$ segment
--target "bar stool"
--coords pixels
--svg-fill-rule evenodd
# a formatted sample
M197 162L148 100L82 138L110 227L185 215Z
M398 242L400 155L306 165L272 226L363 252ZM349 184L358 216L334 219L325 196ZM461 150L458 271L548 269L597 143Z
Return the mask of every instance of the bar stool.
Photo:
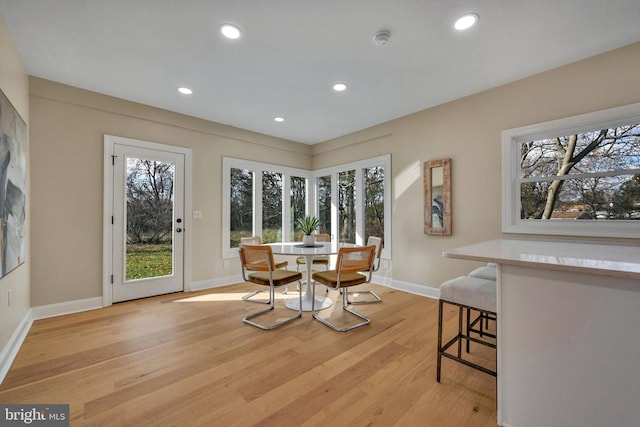
M494 263L488 263L486 266L480 267L474 270L467 275L470 277L474 277L489 280L496 281L497 273L497 265ZM480 335L482 336L482 331L484 327L488 328L489 322L491 320L495 321L497 319L492 316L486 316L484 315L482 316L485 320L484 324L480 322L480 327L481 331Z
M497 372L463 358L462 349L462 342L466 340L466 352L469 353L469 343L473 342L497 349L496 344L482 339L486 336L495 339L496 335L482 329L475 329L478 322L482 326L483 320L496 318L497 301L496 296L496 281L466 276L462 276L443 283L440 288L438 331L437 382L440 382L441 374L441 358L445 357L486 373L495 377L497 376ZM442 343L443 307L445 303L458 306L458 330L457 335L443 345ZM457 344L457 354L451 354L446 351L455 344ZM471 311L479 312L478 316L472 321L471 317ZM463 321L465 308L466 310L466 327L463 327ZM480 338L471 335L471 333L479 334Z

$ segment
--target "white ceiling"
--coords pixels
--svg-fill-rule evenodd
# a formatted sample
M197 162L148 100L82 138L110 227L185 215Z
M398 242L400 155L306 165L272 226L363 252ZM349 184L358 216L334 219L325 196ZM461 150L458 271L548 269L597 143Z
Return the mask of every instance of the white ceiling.
M209 120L304 143L318 143L640 40L640 0L224 0L0 0L0 10L31 75ZM477 25L465 33L453 30L453 20L470 11L481 16ZM242 29L242 37L234 41L221 38L217 27L224 22L234 23ZM384 28L392 33L388 45L378 48L373 42L373 35ZM348 82L348 90L342 93L332 92L333 82ZM183 85L193 88L193 96L183 96L175 90ZM272 121L277 115L286 118L282 124Z

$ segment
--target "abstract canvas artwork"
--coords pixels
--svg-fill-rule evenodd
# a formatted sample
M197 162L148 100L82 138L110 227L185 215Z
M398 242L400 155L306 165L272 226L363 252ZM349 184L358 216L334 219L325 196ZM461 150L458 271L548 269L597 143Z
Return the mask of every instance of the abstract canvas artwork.
M25 261L26 188L26 125L4 93L0 89L0 277L4 276L20 265Z

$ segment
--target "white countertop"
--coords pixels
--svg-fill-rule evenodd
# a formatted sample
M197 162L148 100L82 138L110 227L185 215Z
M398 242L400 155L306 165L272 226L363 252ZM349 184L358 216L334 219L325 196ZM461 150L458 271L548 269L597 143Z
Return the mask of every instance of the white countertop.
M549 269L587 273L640 280L640 245L606 244L594 242L573 242L563 241L502 238L462 247L445 251L442 256L452 258Z

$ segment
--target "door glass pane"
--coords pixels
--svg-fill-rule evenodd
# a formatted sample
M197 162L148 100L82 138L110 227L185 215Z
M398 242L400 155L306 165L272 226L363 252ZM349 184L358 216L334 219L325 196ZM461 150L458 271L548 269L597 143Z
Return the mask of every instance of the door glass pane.
M355 243L356 233L356 225L355 202L356 195L355 184L355 170L340 172L338 176L339 222L339 241L342 243Z
M291 206L290 225L291 232L290 241L298 241L299 239L296 235L296 224L299 219L304 217L306 212L306 190L307 178L302 177L291 176L290 199Z
M364 241L366 242L369 236L384 237L384 183L385 175L383 166L368 167L363 170L365 193L365 237Z
M317 177L318 199L318 215L319 223L318 232L324 234L331 234L331 176Z
M173 274L173 254L172 229L174 204L173 199L175 164L135 158L127 158L126 183L126 201L127 233L125 257L125 281L162 276L168 276Z
M262 242L267 243L282 242L282 174L268 171L264 171L262 178Z
M231 167L230 192L230 248L238 248L242 237L251 237L253 233L253 171Z

